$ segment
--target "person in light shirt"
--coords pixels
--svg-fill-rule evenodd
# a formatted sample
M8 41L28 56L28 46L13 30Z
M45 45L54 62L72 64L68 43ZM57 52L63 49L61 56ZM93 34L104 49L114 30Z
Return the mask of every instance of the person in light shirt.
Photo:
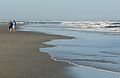
M16 22L17 21L13 20L13 27L12 25L13 28L14 33L16 30Z

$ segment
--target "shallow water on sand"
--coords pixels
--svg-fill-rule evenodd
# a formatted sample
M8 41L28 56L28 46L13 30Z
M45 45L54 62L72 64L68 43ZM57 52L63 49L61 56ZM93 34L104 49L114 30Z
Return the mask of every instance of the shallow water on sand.
M24 28L19 31L26 31L43 32L49 34L53 34L69 36L75 37L74 39L60 40L55 40L48 42L44 43L46 44L57 45L56 47L50 48L45 48L39 49L44 52L48 52L51 56L58 60L68 61L75 64L79 65L81 66L76 66L69 69L74 71L70 73L75 73L75 71L77 75L75 76L78 78L114 78L120 78L120 74L117 74L120 73L120 35L117 33L100 33L92 31L75 30L77 29L73 27L69 27L56 24L51 25L49 24L32 24L30 25L26 25L21 28ZM88 71L92 73L88 75L87 76L82 74L84 73L88 73ZM96 76L94 76L92 74L96 73ZM112 72L117 72L119 73L110 73ZM101 77L104 75L106 75L105 77ZM82 67L82 66L86 66L87 67ZM96 70L97 69L101 69L101 70ZM106 70L104 71L100 71L102 70ZM111 72L107 72L107 71L111 71ZM95 67L96 69L94 69ZM81 70L83 71L80 71ZM98 77L97 76L98 75Z

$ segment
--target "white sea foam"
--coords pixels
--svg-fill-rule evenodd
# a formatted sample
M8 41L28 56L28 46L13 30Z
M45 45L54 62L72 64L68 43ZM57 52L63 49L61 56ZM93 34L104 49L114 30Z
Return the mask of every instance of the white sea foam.
M84 30L91 31L104 32L120 32L120 22L113 21L115 22L107 21L76 21L78 22L74 21L68 21L70 22L65 21L67 22L62 22L62 24L69 27L74 27L69 29L80 30Z

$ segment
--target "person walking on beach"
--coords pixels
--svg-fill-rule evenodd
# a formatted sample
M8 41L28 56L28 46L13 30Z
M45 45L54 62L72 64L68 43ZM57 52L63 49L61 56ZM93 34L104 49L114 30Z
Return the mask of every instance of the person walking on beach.
M11 32L13 28L12 29L13 24L11 20L10 19L8 30L9 28L9 32Z
M12 25L13 28L14 33L16 30L16 22L17 21L13 20L13 27Z

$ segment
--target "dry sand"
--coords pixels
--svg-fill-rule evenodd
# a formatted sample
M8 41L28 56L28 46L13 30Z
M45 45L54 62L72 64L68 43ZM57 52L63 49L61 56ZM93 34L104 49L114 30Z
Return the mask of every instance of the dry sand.
M59 39L68 38L68 37L54 35L50 35L38 33L28 32L16 32L14 33L8 32L6 24L2 24L1 26L0 24L0 78L71 78L66 75L65 74L65 68L69 66L69 64L67 63L61 62L57 62L51 59L50 57L47 53L43 53L39 51L39 48L47 47L51 46L49 45L42 44L42 42L55 39Z

